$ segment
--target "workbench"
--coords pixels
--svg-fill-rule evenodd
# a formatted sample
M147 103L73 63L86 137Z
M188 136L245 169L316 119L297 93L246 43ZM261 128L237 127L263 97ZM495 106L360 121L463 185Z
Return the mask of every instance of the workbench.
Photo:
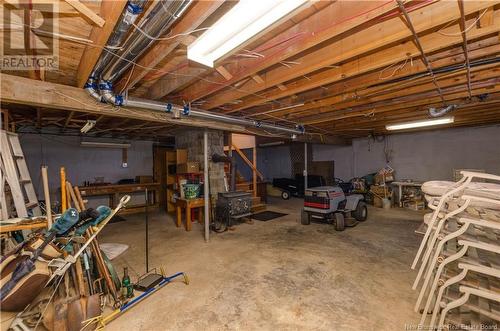
M398 187L398 196L397 200L400 207L403 207L403 203L401 199L404 185L405 186L414 187L421 187L423 183L419 182L413 182L399 181L395 181L390 184Z
M79 189L83 198L98 196L108 196L109 200L109 208L114 209L122 196L126 194L144 192L148 190L148 210L160 208L158 199L159 195L160 183L138 183L136 184L125 184L101 185L81 186ZM120 211L119 214L129 214L145 212L146 204L130 205Z

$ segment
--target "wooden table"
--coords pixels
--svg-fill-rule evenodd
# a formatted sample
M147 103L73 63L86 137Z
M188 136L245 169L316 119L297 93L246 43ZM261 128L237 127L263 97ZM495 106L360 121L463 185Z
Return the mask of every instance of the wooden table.
M133 184L128 184L84 186L79 187L82 197L101 196L109 196L109 207L113 209L115 208L117 203L120 199L120 196L129 193L145 192L146 188L148 191L148 199L151 203L148 204L148 208L159 208L159 202L156 200L159 195L160 183L137 183ZM123 214L128 214L141 212L145 212L145 204L135 205L129 206L118 213Z
M185 227L186 231L191 231L191 209L196 208L201 208L198 214L198 222L201 223L204 221L202 216L204 208L204 198L196 198L192 199L178 198L175 203L176 207L176 226L180 228L182 221L182 210L184 207L186 216L185 218L186 222L185 223Z
M390 185L397 186L398 188L398 201L399 207L403 207L403 203L401 199L402 195L403 187L407 186L412 187L416 187L421 188L421 187L423 183L421 182L408 182L404 181L400 182L399 181L395 181L390 183L392 184Z

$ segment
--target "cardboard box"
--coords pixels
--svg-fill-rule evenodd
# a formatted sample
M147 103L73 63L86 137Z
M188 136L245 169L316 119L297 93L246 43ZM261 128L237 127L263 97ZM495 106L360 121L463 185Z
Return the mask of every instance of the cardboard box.
M187 163L179 164L177 166L177 173L181 174L182 173L195 173L200 172L200 167L199 162L185 162Z
M183 164L188 162L188 156L187 149L177 149L176 152L176 164L178 165Z
M394 176L391 172L391 174L376 174L375 177L375 183L378 184L390 183L390 182L394 181Z
M135 181L138 183L144 184L147 183L153 183L153 176L136 176Z

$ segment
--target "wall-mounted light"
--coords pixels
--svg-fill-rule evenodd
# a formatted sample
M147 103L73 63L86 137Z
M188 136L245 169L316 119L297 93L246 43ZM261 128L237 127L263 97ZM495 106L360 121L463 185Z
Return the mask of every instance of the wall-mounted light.
M253 38L256 37L274 24L281 20L298 8L308 2L308 0L241 0L216 22L205 32L188 47L187 57L191 60L205 65L213 68L215 61L222 58Z
M440 125L449 124L454 122L454 117L452 116L450 117L446 117L435 119L416 121L402 123L389 125L386 125L386 129L390 131L396 130L400 130L423 127Z
M98 142L82 141L81 143L80 141L80 146L84 147L88 147L107 148L119 148L123 149L124 148L128 148L132 145L131 144L125 143L114 143L102 142Z

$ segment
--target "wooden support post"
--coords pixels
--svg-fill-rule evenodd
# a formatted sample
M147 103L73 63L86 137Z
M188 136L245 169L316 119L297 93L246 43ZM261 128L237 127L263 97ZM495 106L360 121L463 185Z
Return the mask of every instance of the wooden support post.
M61 198L61 212L64 212L67 208L67 202L66 183L66 177L65 168L61 166L60 170Z
M79 189L78 186L75 186L74 189L75 194L79 205L80 205L81 210L85 210L86 209L85 204L83 200Z
M44 191L44 195L46 210L47 224L47 228L50 229L52 225L52 216L51 205L49 188L48 183L48 167L43 165L41 169L43 186Z
M80 212L82 211L80 204L76 197L75 193L71 184L68 180L66 183L67 187L67 190L69 194L70 200L74 206L77 211Z

